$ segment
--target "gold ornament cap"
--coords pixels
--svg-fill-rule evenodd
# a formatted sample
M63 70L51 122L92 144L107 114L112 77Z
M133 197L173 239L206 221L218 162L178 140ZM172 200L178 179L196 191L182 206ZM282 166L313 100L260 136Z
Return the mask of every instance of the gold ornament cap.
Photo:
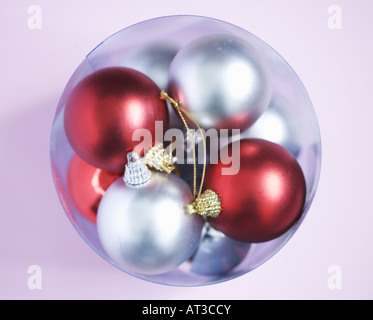
M166 152L165 148L164 148L162 143L158 143L160 144L157 144L149 150L147 152L144 158L145 161L147 165L159 171L164 171L169 174L175 169L174 162L173 158L168 154Z
M197 213L203 216L216 217L219 215L222 209L222 202L220 197L214 190L208 189L199 196L195 201L190 204L186 206L186 212L189 214L193 214Z

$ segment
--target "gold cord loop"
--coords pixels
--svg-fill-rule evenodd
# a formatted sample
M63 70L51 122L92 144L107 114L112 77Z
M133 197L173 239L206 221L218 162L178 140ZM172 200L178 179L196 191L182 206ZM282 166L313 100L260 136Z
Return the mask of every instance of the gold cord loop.
M183 107L181 103L176 101L172 98L163 90L161 92L160 98L169 102L172 104L178 113L187 131L188 135L193 147L193 202L186 206L186 212L190 214L197 213L201 215L205 215L214 217L218 216L222 208L222 204L221 200L219 196L215 191L211 190L207 190L202 194L203 185L205 176L206 166L206 144L205 137L203 131L197 122L191 114ZM204 159L203 166L203 170L199 189L198 196L196 196L196 185L197 181L196 174L196 164L197 166L196 156L195 145L193 136L190 131L189 127L183 115L183 114L196 125L202 137L203 147L203 155Z

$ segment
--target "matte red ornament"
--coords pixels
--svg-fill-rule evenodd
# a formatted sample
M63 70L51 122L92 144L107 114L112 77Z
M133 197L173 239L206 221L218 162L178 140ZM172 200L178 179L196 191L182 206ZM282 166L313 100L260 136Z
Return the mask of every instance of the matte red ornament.
M155 143L155 135L156 121L162 121L164 131L168 129L169 116L166 104L160 98L160 90L152 80L137 70L119 67L112 67L96 71L80 81L72 91L66 103L64 118L64 124L67 137L73 149L81 158L95 167L114 172L124 171L127 160L126 154L135 150L142 156L143 151L134 148L143 141L133 141L132 136L136 129L148 129L152 138L151 144Z
M98 206L103 196L110 185L123 174L121 173L116 173L103 170L92 166L84 161L75 154L71 161L68 171L68 189L72 199L76 207L81 214L91 222L96 223Z
M227 145L228 153L220 153L224 158L217 164L210 164L206 169L205 188L213 189L220 194L225 207L217 218L208 218L209 223L215 228L231 238L243 242L257 243L271 240L281 235L291 228L300 217L302 213L306 194L306 185L304 176L301 168L293 155L280 145L261 139L245 139L235 143L240 143L240 153L238 157L233 154L232 144ZM231 161L240 161L240 171L234 175L222 175L221 168L229 168L231 164L224 165L223 163L229 163L228 155L234 157Z

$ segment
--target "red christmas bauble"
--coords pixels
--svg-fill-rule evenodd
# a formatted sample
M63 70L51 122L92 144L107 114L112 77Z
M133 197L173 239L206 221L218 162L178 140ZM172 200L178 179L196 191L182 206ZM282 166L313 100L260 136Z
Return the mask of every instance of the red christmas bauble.
M134 148L143 141L134 141L132 135L138 129L147 129L152 140L151 144L155 144L156 121L162 121L164 131L168 129L169 116L166 103L160 99L160 90L152 80L140 72L129 68L117 67L112 67L96 71L80 81L72 91L66 103L64 118L64 124L67 137L73 149L81 158L95 167L110 171L119 171L123 172L127 161L126 154L134 150L141 154L145 151Z
M231 238L243 242L257 243L271 240L281 235L291 228L301 215L305 201L306 189L305 179L301 168L293 155L280 145L261 139L245 139L228 145L224 152L220 152L220 160L218 164L210 164L207 168L204 186L217 192L221 197L223 204L223 210L217 218L209 218L210 224L215 228ZM228 169L234 161L239 161L240 169L236 174L229 174L229 169L223 176L222 168ZM235 143L239 143L239 156L235 149Z
M98 206L103 196L108 188L114 181L120 177L122 173L109 172L92 166L84 161L75 154L70 163L68 171L68 189L74 204L81 214L90 221L96 223Z

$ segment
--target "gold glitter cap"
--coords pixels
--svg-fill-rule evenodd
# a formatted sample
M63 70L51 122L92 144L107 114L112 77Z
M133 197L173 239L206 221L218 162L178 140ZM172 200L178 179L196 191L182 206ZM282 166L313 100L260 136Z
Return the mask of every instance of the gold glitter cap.
M175 169L175 166L174 166L172 157L166 153L166 151L163 146L164 145L160 143L158 144L157 144L149 150L147 152L144 158L145 161L148 166L155 169L160 171L164 171L169 174Z
M193 214L197 213L203 216L216 217L219 215L222 209L222 202L219 196L214 190L208 189L192 203L186 206L186 213Z

